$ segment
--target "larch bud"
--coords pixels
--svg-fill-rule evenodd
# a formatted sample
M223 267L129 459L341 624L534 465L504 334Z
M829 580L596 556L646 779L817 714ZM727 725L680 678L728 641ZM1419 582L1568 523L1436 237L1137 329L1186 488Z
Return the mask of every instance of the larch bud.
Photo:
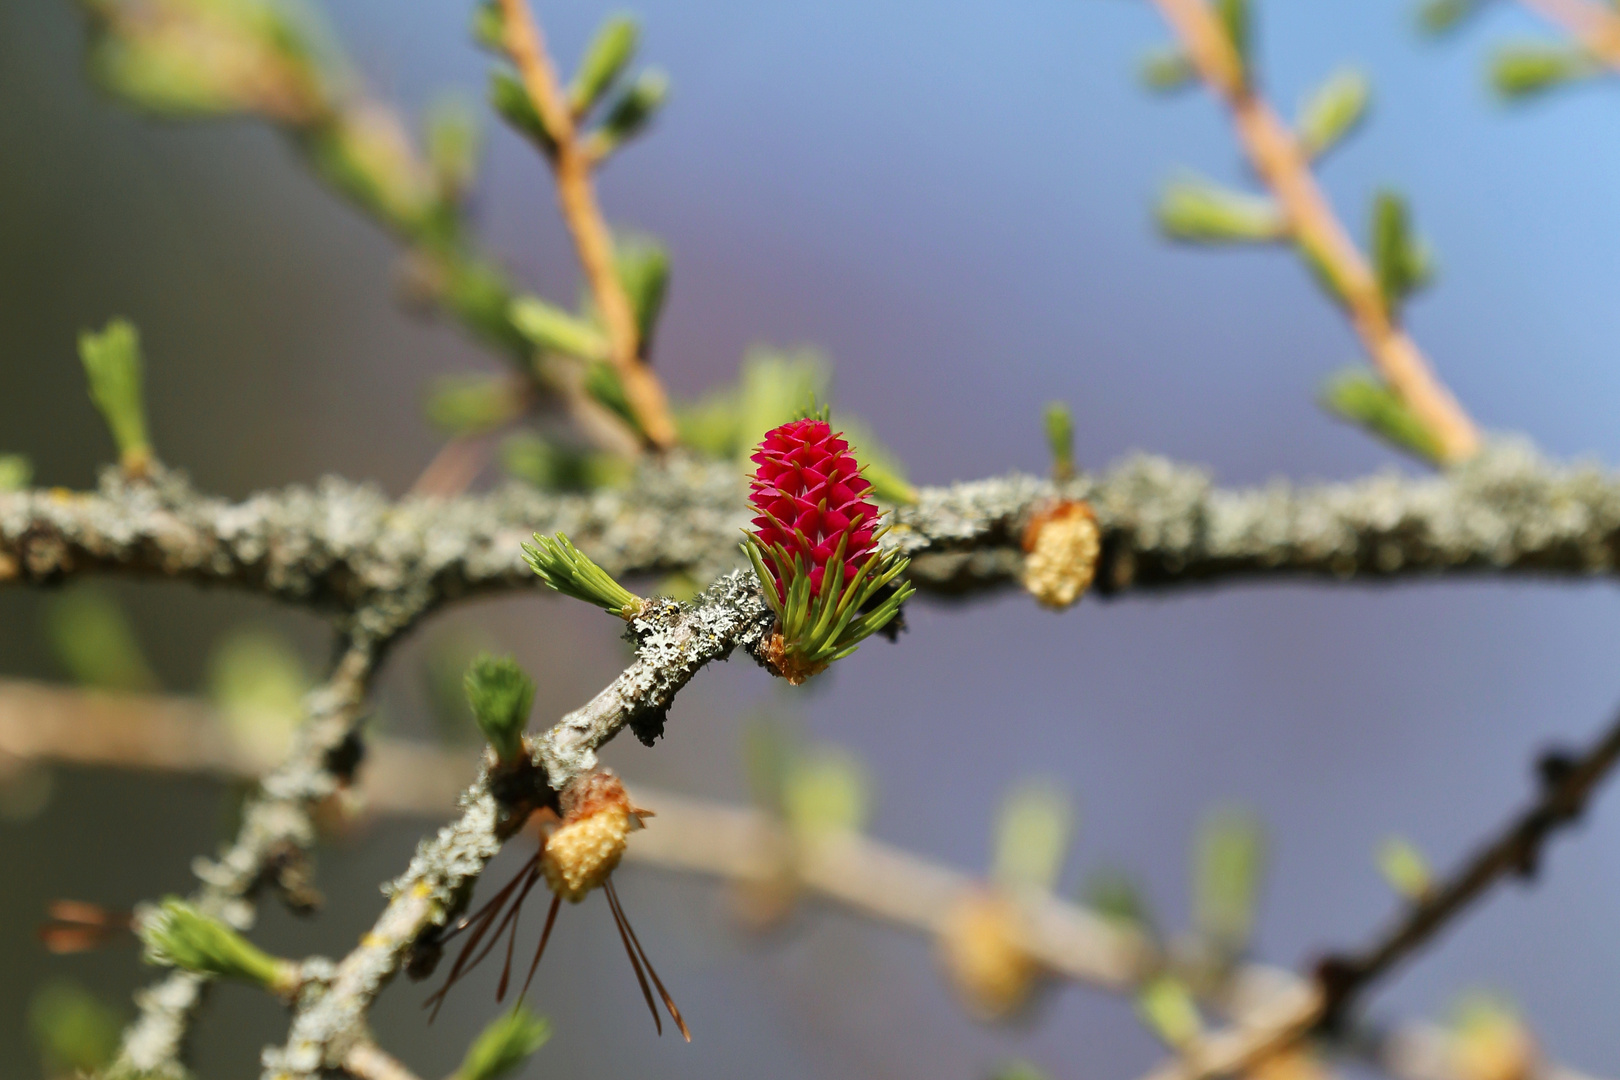
M1466 1080L1526 1080L1541 1073L1540 1057L1534 1038L1516 1013L1503 1004L1482 998L1476 998L1463 1004L1453 1030L1453 1039L1450 1057L1455 1075Z
M1026 555L1024 574L1024 586L1042 605L1056 609L1066 608L1076 602L1092 584L1100 551L1101 534L1093 511L1085 502L1065 500L1037 514L1024 531L1023 544Z
M577 904L592 889L599 887L617 866L623 854L629 833L650 812L634 808L620 780L610 772L601 771L577 779L562 792L563 823L546 838L541 864L552 892Z
M989 892L975 892L958 901L947 914L938 938L939 958L964 1007L976 1018L989 1021L1005 1019L1017 1013L1028 1001L1040 974L1040 964L1023 946L1019 909L1005 896Z

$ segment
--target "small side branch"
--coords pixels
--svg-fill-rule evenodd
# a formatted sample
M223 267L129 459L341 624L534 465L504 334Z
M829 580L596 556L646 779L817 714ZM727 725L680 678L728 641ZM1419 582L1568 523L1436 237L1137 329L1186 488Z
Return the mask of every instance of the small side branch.
M327 992L315 1000L300 1003L285 1047L265 1052L266 1077L311 1077L342 1064L347 1054L366 1040L365 1018L372 1002L403 965L411 947L429 927L443 922L468 891L508 834L522 823L523 807L504 806L496 798L485 773L462 796L462 816L421 845L406 872L388 887L389 903L361 944L339 962ZM648 739L680 689L708 662L727 657L737 646L754 650L769 627L770 615L753 574L739 570L721 579L690 605L654 601L629 628L639 644L637 660L591 702L567 716L534 741L534 755L554 791L595 765L595 751L628 725Z
M253 919L252 896L263 883L278 883L294 902L299 902L305 858L316 837L310 810L317 801L333 793L341 781L332 768L332 755L351 737L360 721L377 654L369 638L351 639L327 682L309 697L309 717L300 729L288 760L265 776L256 795L246 804L236 838L216 860L199 860L195 869L202 883L189 899L201 912L244 930ZM207 979L178 970L138 995L139 1016L125 1031L115 1068L134 1074L180 1075L179 1055L192 1014L200 1002Z
M1205 1038L1188 1047L1182 1057L1150 1074L1149 1080L1207 1080L1244 1074L1309 1033L1340 1021L1361 993L1428 942L1500 881L1511 876L1527 877L1536 871L1549 837L1579 819L1594 791L1610 776L1620 758L1620 716L1597 741L1580 756L1549 755L1541 761L1542 792L1535 801L1482 846L1475 855L1363 949L1353 953L1329 955L1318 964L1314 979L1301 985L1240 1026Z
M417 1080L416 1076L400 1062L371 1042L362 1042L355 1045L346 1056L342 1064L343 1071L360 1080Z
M1365 257L1339 221L1317 181L1296 136L1255 88L1232 41L1207 0L1154 0L1175 31L1204 82L1229 107L1239 140L1252 167L1280 204L1292 236L1304 251L1325 268L1345 300L1354 330L1387 382L1435 436L1444 460L1453 463L1469 459L1479 450L1481 439L1477 427L1433 371L1420 349L1400 324Z
M573 239L589 286L595 298L607 332L610 359L622 383L628 401L648 440L662 451L676 445L677 435L664 388L644 360L636 316L615 266L613 239L600 210L591 180L593 161L578 137L576 122L545 46L542 32L525 0L500 0L506 47L555 147L550 159L556 179L560 207Z
M586 705L567 715L535 741L535 761L544 768L553 791L560 791L575 777L596 768L596 750L628 725L648 745L662 731L664 716L678 691L709 661L726 658L737 645L753 651L764 638L774 617L760 595L759 583L751 571L734 571L712 586L691 606L663 599L650 600L627 632L640 643L636 661Z
M1499 881L1508 877L1528 878L1536 874L1549 837L1580 819L1593 793L1610 776L1620 758L1620 719L1618 715L1603 736L1580 757L1549 753L1538 763L1543 789L1539 798L1505 826L1499 835L1485 843L1456 873L1410 910L1381 937L1359 952L1326 957L1319 966L1318 977L1323 986L1325 1015L1333 1019L1352 1003L1357 994L1431 939L1452 920Z

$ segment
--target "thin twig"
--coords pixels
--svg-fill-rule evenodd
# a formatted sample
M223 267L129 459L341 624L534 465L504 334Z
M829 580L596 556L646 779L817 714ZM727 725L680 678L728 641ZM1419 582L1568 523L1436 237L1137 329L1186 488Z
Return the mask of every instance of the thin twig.
M1529 878L1537 871L1548 837L1580 819L1593 792L1610 776L1620 758L1620 719L1618 715L1600 739L1578 758L1550 753L1539 762L1543 787L1540 797L1488 841L1448 879L1402 916L1387 933L1357 953L1331 956L1322 961L1319 977L1325 988L1327 1014L1335 1014L1351 1003L1359 991L1382 976L1421 946L1501 879L1512 876Z
M1294 133L1255 89L1231 40L1207 0L1153 0L1177 34L1206 85L1228 105L1240 141L1255 172L1275 195L1295 241L1325 266L1342 293L1354 329L1385 380L1434 435L1446 462L1455 463L1472 457L1482 444L1477 428L1446 387L1438 380L1418 346L1399 324L1369 264L1334 213Z
M332 794L341 783L333 770L333 755L356 731L379 653L374 641L364 635L349 638L328 682L308 696L308 714L285 761L264 775L258 790L245 806L235 839L216 860L198 860L195 870L202 883L190 898L198 908L241 929L253 919L252 896L264 884L278 884L293 903L308 904L307 853L316 833L310 812L316 803ZM207 982L204 976L178 971L136 995L140 1013L124 1032L115 1068L134 1074L167 1074L179 1068L178 1058L192 1014L200 1002Z
M581 145L573 116L544 43L542 32L525 0L500 0L506 46L525 88L556 148L550 156L563 215L574 240L584 273L602 315L609 344L609 359L619 376L628 401L648 440L660 450L672 448L678 438L664 389L644 360L635 312L615 266L613 240L599 207L591 180L592 159Z
M459 436L446 441L413 483L409 491L411 496L453 497L466 491L488 462L491 436L486 434L473 436Z
M372 1042L361 1042L349 1050L342 1063L343 1070L359 1080L417 1080L417 1076L401 1063Z
M1594 57L1613 70L1620 71L1620 11L1594 0L1519 0L1525 7L1563 30L1576 40Z
M1185 1049L1181 1058L1151 1073L1148 1080L1213 1080L1218 1077L1241 1075L1305 1035L1343 1017L1361 993L1428 942L1498 882L1509 876L1527 877L1535 872L1549 836L1579 819L1591 796L1620 761L1620 719L1618 715L1598 740L1580 756L1547 755L1541 762L1542 787L1541 796L1494 835L1468 860L1366 947L1354 953L1330 955L1319 963L1314 980L1278 1007L1239 1026L1201 1039Z

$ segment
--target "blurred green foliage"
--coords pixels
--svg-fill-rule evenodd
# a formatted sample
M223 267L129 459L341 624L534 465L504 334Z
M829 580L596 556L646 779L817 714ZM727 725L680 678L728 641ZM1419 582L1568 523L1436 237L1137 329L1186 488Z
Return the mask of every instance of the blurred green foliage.
M45 634L53 655L70 679L86 687L118 691L152 692L159 689L159 681L148 663L133 628L121 606L109 594L93 585L80 585L49 599L43 608Z
M989 1075L987 1080L1049 1080L1048 1074L1033 1063L1022 1060L1011 1060L998 1065Z
M1481 9L1488 0L1425 0L1417 9L1418 25L1427 33L1438 34L1450 31L1458 27L1469 16Z
M483 135L473 105L459 93L438 97L429 108L424 122L426 155L440 199L447 203L458 204L467 196L473 186L483 146Z
M142 0L83 0L83 5L100 25L89 52L92 70L106 87L145 109L168 115L218 115L258 111L282 119L309 119L338 88L343 77L329 37L306 6L260 0L179 0L163 4Z
M305 717L304 698L315 685L296 650L283 636L267 628L250 626L234 629L221 640L210 656L207 677L207 692L236 738L259 749L272 759L290 746L295 730Z
M479 728L502 762L514 762L522 756L522 733L528 722L536 688L534 682L512 657L483 655L475 659L468 669L464 681L466 698Z
M1242 67L1244 80L1249 81L1253 38L1253 23L1249 0L1214 0L1215 9Z
M1167 1044L1173 1047L1185 1046L1198 1037L1202 1030L1203 1024L1192 992L1186 984L1172 975L1164 974L1149 979L1139 990L1136 1003L1138 1014L1151 1030Z
M525 408L524 390L509 377L475 374L459 374L440 377L430 386L425 409L428 420L445 434L453 436L472 436L496 430L520 416Z
M1043 412L1043 427L1053 465L1052 470L1054 479L1061 481L1071 478L1075 472L1074 449L1074 423L1072 414L1067 404L1061 401L1053 401L1048 403Z
M464 1060L453 1076L453 1080L497 1080L519 1069L527 1059L549 1040L551 1032L549 1023L520 1004L490 1023L472 1044Z
M1194 84L1197 77L1197 71L1185 51L1179 47L1170 46L1153 49L1144 54L1139 62L1138 69L1140 80L1147 89L1157 92L1168 92L1183 89Z
M85 331L79 337L79 353L88 379L90 395L113 435L123 467L129 472L143 472L150 461L151 454L143 394L143 362L138 332L128 320L114 319L101 332Z
M1403 400L1375 373L1363 368L1349 368L1336 373L1324 385L1319 401L1326 411L1344 420L1357 425L1398 448L1432 464L1441 462L1440 442Z
M1266 859L1266 843L1261 823L1250 813L1235 809L1223 809L1210 814L1200 827L1194 849L1193 870L1193 908L1195 925L1201 938L1221 958L1236 957L1246 948L1253 928Z
M871 807L870 780L865 767L852 753L839 747L819 746L805 749L788 760L782 779L782 805L786 820L799 835L812 836L863 830L869 818Z
M664 245L651 237L635 234L615 236L616 270L628 296L636 321L643 355L651 353L654 333L667 295L670 270L670 256Z
M831 368L823 356L812 349L786 350L754 347L745 355L737 382L676 411L682 443L717 458L734 460L751 471L748 459L766 431L797 418L811 400L826 400ZM915 502L917 492L907 479L904 467L859 420L840 414L834 426L842 430L865 469L863 475L872 483L874 496L885 503Z
M569 104L576 114L585 115L599 102L633 60L639 42L640 28L635 18L624 14L616 14L604 20L589 43L568 89Z
M1115 868L1105 868L1089 874L1081 894L1086 905L1099 915L1124 927L1154 937L1157 933L1157 923L1150 906L1140 886L1134 878L1123 871Z
M670 89L670 81L665 73L656 69L650 69L641 73L607 110L600 127L589 136L592 152L601 157L611 153L644 131L667 101Z
M571 314L544 300L527 296L514 299L509 312L512 325L534 347L585 360L600 360L606 357L608 348L605 336L600 328L592 322Z
M1376 193L1372 218L1371 258L1379 285L1392 316L1397 317L1406 298L1430 284L1435 275L1432 253L1413 234L1405 199L1396 192L1385 190Z
M1159 228L1169 238L1187 243L1216 244L1270 242L1283 240L1287 234L1284 218L1272 199L1232 191L1204 178L1192 175L1172 181L1162 192L1156 211Z
M0 492L15 491L28 487L32 480L34 471L32 462L27 456L20 454L0 454Z
M1365 119L1371 95L1370 83L1365 74L1358 69L1347 67L1335 72L1307 99L1300 111L1296 126L1302 147L1310 157L1319 158L1334 148Z
M1592 78L1605 70L1586 49L1566 45L1525 42L1501 45L1491 58L1489 69L1490 83L1503 100L1517 100L1529 97L1575 82Z
M80 986L70 981L58 980L47 984L33 995L28 1008L29 1025L40 1053L45 1075L53 1077L92 1073L110 1064L117 1049L124 1020L120 1013Z
M783 820L796 833L806 837L863 830L871 813L870 774L854 753L838 746L806 744L796 724L768 709L751 716L743 726L743 753L752 801L764 811Z
M1009 792L999 810L991 878L1002 887L1050 892L1055 889L1062 872L1075 827L1073 804L1067 794L1052 781L1037 780L1022 782Z
M509 475L546 490L583 491L619 487L629 482L633 474L633 464L625 459L605 452L576 448L550 441L535 433L523 431L504 440L501 447L501 465Z
M1427 858L1411 842L1401 837L1390 837L1381 844L1377 856L1377 864L1382 875L1396 893L1408 901L1416 902L1421 900L1433 890L1435 878Z

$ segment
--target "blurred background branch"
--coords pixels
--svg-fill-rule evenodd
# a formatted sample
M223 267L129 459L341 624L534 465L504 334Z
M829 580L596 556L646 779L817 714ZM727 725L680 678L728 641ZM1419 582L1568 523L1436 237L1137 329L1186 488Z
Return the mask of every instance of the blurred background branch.
M632 863L675 872L709 876L732 883L739 925L757 931L785 921L803 893L940 941L945 972L969 1002L981 992L986 973L947 962L961 933L1006 940L999 947L1030 958L1018 977L1036 983L1065 979L1128 996L1168 974L1198 986L1206 977L1199 954L1161 941L1140 916L1076 905L1045 889L1018 888L1003 869L985 879L921 858L861 834L858 819L843 818L825 802L796 802L778 813L683 795L636 783L635 801L658 812L652 826L635 834L627 854ZM251 780L276 765L274 753L233 731L214 706L184 697L99 693L6 679L0 682L0 758L15 769L51 765L147 770ZM324 828L346 830L375 813L445 819L476 770L475 756L427 743L381 737L372 739L352 782L333 793L334 807L318 816ZM1469 1064L1468 1029L1412 1023L1378 1028L1349 1025L1334 1030L1325 1048L1370 1063L1399 1080L1481 1080ZM1312 984L1282 969L1248 962L1225 972L1207 992L1209 1007L1243 1021L1251 1041L1257 1028L1276 1033L1275 1012L1309 1002L1314 1019L1322 1016ZM1577 785L1553 792L1492 848L1491 867L1525 865L1530 823L1568 820L1568 803L1598 780L1620 737L1613 732L1576 766ZM1218 1035L1186 1050L1210 1055L1200 1071L1176 1072L1177 1076L1247 1074L1261 1064L1257 1041L1246 1043L1241 1067L1221 1057ZM1418 925L1426 934L1461 910L1453 882L1401 923L1404 942ZM360 1044L343 1062L359 1078L410 1075L373 1044ZM1008 899L1007 918L965 925L957 913L998 894ZM1538 1080L1588 1080L1581 1074L1536 1057L1532 1074ZM1033 820L1024 820L1008 841L1028 843ZM1478 858L1456 881L1471 882L1480 876ZM1311 1031L1311 1022L1288 1025L1289 1038ZM1265 1054L1279 1053L1287 1040L1278 1035Z
M576 118L593 104L595 86L580 93L575 101L566 101L539 27L525 0L499 0L502 41L517 67L527 94L545 130L545 148L557 182L559 200L587 278L607 329L609 359L618 375L635 418L649 441L660 450L674 446L677 434L662 385L647 367L635 312L615 265L614 244L597 202L590 175L593 162L576 133Z
M1234 1029L1191 1040L1182 1049L1182 1059L1151 1074L1151 1080L1203 1080L1247 1074L1314 1031L1340 1023L1361 994L1427 943L1504 878L1532 879L1539 870L1548 838L1580 820L1593 793L1607 780L1620 759L1620 720L1619 716L1584 753L1548 752L1537 763L1540 796L1493 834L1447 878L1436 881L1417 895L1395 923L1358 952L1329 954L1318 963L1312 980L1275 1002L1267 1003Z
M1449 392L1399 320L1399 303L1425 277L1405 232L1403 209L1383 211L1387 222L1373 238L1384 254L1375 268L1351 239L1312 173L1312 154L1258 91L1251 45L1253 30L1248 0L1222 0L1219 11L1207 0L1154 0L1177 35L1187 65L1229 109L1239 141L1253 170L1276 202L1270 213L1264 204L1235 213L1230 196L1205 194L1195 204L1171 191L1162 219L1171 233L1198 240L1281 239L1292 243L1333 300L1343 305L1360 340L1389 389L1432 443L1432 456L1452 465L1473 456L1482 444L1478 428ZM1348 104L1319 110L1314 152L1323 153L1354 124L1362 105ZM1346 101L1343 85L1324 89Z

